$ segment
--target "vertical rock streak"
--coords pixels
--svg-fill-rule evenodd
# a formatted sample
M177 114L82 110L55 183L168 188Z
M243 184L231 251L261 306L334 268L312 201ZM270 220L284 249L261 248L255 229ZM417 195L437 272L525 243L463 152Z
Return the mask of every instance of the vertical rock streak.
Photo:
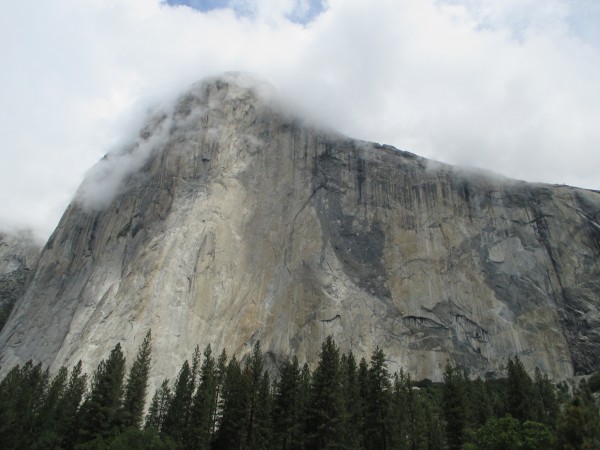
M599 302L600 284L600 194L575 188L523 183L434 163L391 147L357 141L303 124L263 98L265 93L227 78L195 85L173 108L161 146L154 148L140 170L127 176L114 199L101 211L73 201L45 248L32 280L0 338L2 368L32 358L57 367L82 359L90 370L118 340L131 359L149 327L153 330L153 381L172 376L198 343L244 356L259 338L273 367L292 352L312 363L324 338L331 333L343 350L367 356L378 344L395 364L417 376L440 380L448 358L481 375L500 373L508 357L517 355L529 369L537 367L557 378L588 372L600 366Z

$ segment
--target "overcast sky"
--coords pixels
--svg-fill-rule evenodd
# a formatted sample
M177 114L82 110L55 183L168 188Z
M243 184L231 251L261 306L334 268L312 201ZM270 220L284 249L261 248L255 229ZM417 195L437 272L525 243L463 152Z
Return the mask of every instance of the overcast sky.
M600 2L593 0L227 0L48 0L33 2L0 0L0 137L0 231L31 226L39 237L47 239L90 166L137 131L143 111L151 104L169 98L205 76L232 70L250 71L265 78L308 115L353 137L384 143L444 162L481 167L514 178L600 189Z

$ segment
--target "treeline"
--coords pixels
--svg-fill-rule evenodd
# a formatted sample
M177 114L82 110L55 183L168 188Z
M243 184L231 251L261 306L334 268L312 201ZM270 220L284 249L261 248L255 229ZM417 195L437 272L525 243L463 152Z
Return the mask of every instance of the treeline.
M12 369L0 384L0 449L265 449L299 450L306 449L408 449L412 450L441 449L523 450L544 449L600 449L600 414L590 388L600 388L600 374L571 392L564 384L556 386L537 370L533 379L528 375L519 359L509 360L504 380L470 380L461 368L451 365L446 366L443 383L434 383L428 380L414 381L404 372L389 374L383 351L376 349L369 360L357 361L352 353L342 354L331 337L323 341L314 372L293 357L282 365L278 379L271 380L263 365L263 356L258 341L244 364L223 352L216 358L209 344L201 354L197 348L190 361L185 361L173 383L165 380L155 393L145 415L145 403L151 359L151 337L149 332L128 372L120 345L116 346L88 380L79 363L70 372L63 367L54 377L39 364L28 363Z

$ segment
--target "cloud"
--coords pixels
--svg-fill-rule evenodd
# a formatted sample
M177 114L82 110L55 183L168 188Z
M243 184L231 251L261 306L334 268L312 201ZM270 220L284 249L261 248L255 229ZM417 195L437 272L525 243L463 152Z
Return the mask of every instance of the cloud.
M385 143L445 162L483 167L510 177L599 188L600 144L600 46L594 25L600 20L600 10L587 0L567 0L486 2L471 0L381 0L375 3L356 0L330 0L307 20L295 20L311 3L288 0L271 9L267 0L253 0L251 14L243 15L228 7L202 12L189 7L173 7L157 0L49 0L32 6L26 2L9 2L0 16L0 45L5 69L0 75L2 162L0 166L0 229L30 225L41 235L48 235L82 180L85 172L108 151L119 149L137 135L147 105L174 96L202 77L233 69L255 72L276 85L283 96L307 115L354 137Z
M134 175L145 165L152 153L162 151L167 143L172 121L171 113L162 111L156 115L149 116L147 123L137 139L131 144L118 149L107 154L85 174L85 178L78 190L75 197L75 201L89 211L101 210L107 207L110 203L126 186L127 180Z

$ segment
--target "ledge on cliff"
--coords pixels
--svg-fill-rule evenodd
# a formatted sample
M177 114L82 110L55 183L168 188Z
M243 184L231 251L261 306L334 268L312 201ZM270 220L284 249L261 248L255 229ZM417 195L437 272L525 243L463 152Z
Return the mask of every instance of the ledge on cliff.
M392 371L402 367L416 378L440 379L448 359L467 368L472 375L500 374L508 358L518 355L529 371L537 367L557 379L590 372L600 365L600 194L571 187L524 183L437 163L387 146L354 140L299 119L279 108L273 90L242 75L230 75L196 84L170 107L150 119L135 140L120 153L107 156L92 170L46 246L28 286L0 337L0 355L3 368L33 358L57 368L81 359L89 372L118 340L131 358L149 328L153 329L155 360L151 373L154 382L174 376L178 366L200 344L243 357L259 339L274 368L292 353L312 364L325 337L332 334L342 349L367 358L378 345L387 353Z

